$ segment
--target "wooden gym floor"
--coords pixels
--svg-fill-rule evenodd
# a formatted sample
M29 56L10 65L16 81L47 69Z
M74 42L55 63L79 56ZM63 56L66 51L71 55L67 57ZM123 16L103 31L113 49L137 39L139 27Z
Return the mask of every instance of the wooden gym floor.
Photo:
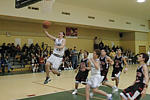
M73 70L68 70L66 71L62 71L61 75L60 77L56 76L51 73L51 79L53 80L46 85L43 84L43 83L45 79L45 73L36 73L24 74L10 75L4 76L0 76L0 96L1 100L16 100L20 99L25 100L83 100L85 99L84 85L80 85L79 95L72 95L71 93L74 88L74 78L76 74ZM136 65L129 65L129 68L127 73L125 75L123 72L120 78L120 83L119 88L122 89L126 88L127 87L132 84L135 79ZM103 97L99 95L95 95L93 99L90 100L106 100L105 97ZM112 70L112 67L110 67L108 78L110 83L114 84L110 79L111 74ZM111 89L103 86L99 88L101 88L110 93L111 93ZM113 100L119 100L118 94L113 94ZM150 95L147 95L144 100L150 100ZM150 94L150 90L148 87L147 92L147 94ZM150 84L149 82L149 86L150 88Z

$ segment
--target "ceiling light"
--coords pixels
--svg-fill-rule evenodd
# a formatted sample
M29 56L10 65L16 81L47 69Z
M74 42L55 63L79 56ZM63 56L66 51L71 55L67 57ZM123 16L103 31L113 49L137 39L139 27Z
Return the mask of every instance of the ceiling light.
M137 2L142 3L146 1L147 0L137 0Z

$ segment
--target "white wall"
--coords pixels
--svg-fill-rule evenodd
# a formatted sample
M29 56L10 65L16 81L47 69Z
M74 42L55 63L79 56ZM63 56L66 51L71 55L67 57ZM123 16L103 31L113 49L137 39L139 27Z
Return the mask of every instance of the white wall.
M149 32L148 26L148 22L147 20L139 19L128 17L118 15L105 12L101 12L93 10L86 8L77 7L64 4L60 3L59 4L59 0L56 0L56 2L54 5L54 7L53 12L48 12L47 10L47 14L44 14L40 11L35 11L27 9L27 7L25 8L19 9L15 9L15 0L1 0L0 7L0 15L14 16L21 17L37 19L43 20L47 20L59 22L63 22L79 24L89 25L103 27L107 28L111 28L127 30L138 31L145 32ZM70 16L62 15L61 13L62 11L66 12L70 12L71 14ZM87 16L95 16L96 18L95 20L89 19L88 20ZM116 21L113 23L108 21L108 19L113 19ZM127 21L132 23L131 25L127 25L126 23ZM143 27L139 25L142 24L146 25L146 27ZM39 2L38 4L35 6L39 6Z

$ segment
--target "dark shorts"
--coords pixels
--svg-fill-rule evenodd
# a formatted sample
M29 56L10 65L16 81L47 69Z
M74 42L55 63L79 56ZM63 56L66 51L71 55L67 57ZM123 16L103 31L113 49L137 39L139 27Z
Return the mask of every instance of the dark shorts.
M102 82L104 82L108 81L107 76L104 76L104 78Z
M77 84L78 83L85 83L86 85L88 74L88 72L83 72L79 71L76 76L75 79Z
M113 69L112 76L110 77L116 77L115 74L119 74L117 73L122 72L122 69Z
M101 76L104 76L104 78L102 82L107 81L109 80L107 78L108 70L104 70L106 71L101 71Z
M138 94L136 98L133 100L140 100L141 96L141 92L142 92L145 84L143 83L135 83L135 84L123 90L123 91L120 95L124 98L128 98L133 96L134 94L138 92Z

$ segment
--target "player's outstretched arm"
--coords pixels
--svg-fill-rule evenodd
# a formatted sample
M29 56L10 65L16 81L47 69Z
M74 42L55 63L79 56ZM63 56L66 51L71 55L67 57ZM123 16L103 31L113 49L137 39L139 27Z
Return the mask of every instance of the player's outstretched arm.
M56 39L57 38L49 34L47 30L45 29L44 28L44 33L51 39L55 41Z

